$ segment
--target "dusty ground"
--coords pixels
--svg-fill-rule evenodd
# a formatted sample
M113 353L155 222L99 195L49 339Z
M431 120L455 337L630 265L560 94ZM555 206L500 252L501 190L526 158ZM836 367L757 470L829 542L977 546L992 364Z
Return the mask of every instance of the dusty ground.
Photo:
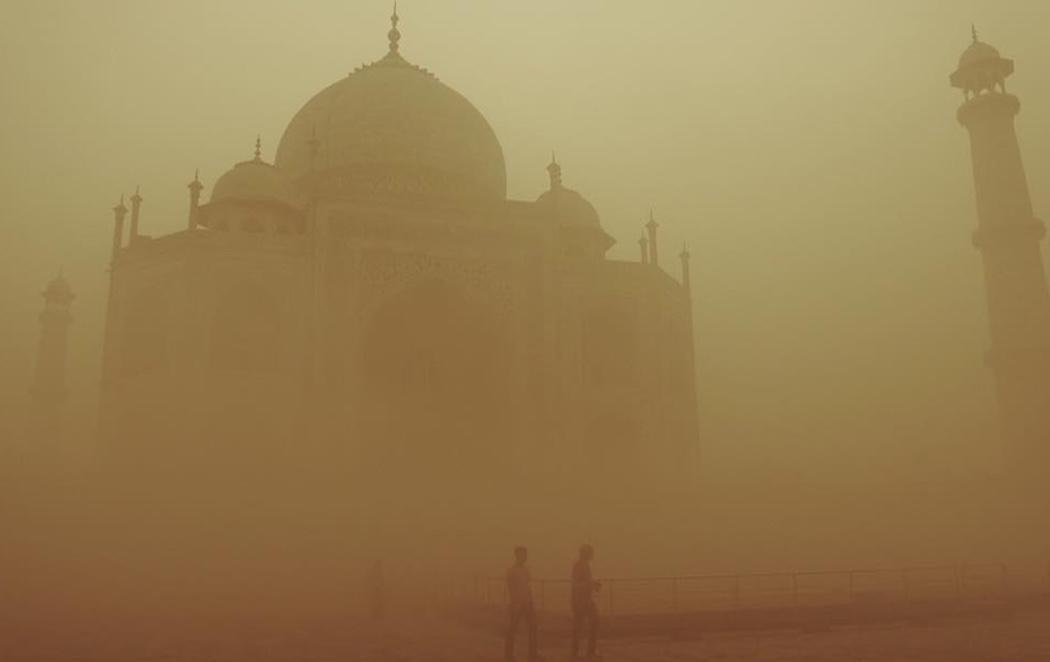
M954 621L920 626L912 625L861 627L813 633L789 632L710 636L694 642L626 642L606 647L608 660L659 662L703 660L762 662L1010 662L1050 661L1050 614L1014 616L1008 620Z
M215 634L190 637L153 634L136 627L136 631L96 633L76 641L37 640L33 651L5 646L0 655L5 662L257 662L449 662L501 660L501 642L487 635L450 626L441 620L422 619L414 623L399 623L370 628L330 625L328 630L277 633L249 628L214 629ZM991 620L958 620L933 624L862 627L811 633L779 632L710 635L689 642L663 639L606 642L602 649L606 660L628 662L742 661L748 662L1047 662L1050 658L1050 613L1038 613ZM550 642L543 651L547 660L567 660L565 642Z

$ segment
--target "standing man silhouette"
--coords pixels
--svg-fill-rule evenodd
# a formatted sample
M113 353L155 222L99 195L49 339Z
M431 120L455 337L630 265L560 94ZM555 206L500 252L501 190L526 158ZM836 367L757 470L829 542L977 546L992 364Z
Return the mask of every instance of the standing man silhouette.
M579 647L581 630L586 626L588 630L587 660L601 660L597 652L598 612L594 596L601 587L600 582L594 580L590 564L594 556L594 549L590 544L583 544L579 551L579 556L572 569L572 599L573 621L572 654L573 658L579 658Z
M509 621L505 641L505 660L510 661L514 660L514 640L519 622L524 619L528 628L529 646L529 660L539 662L537 622L531 587L531 574L527 564L527 548L520 546L514 549L515 562L507 572L506 578L509 600Z

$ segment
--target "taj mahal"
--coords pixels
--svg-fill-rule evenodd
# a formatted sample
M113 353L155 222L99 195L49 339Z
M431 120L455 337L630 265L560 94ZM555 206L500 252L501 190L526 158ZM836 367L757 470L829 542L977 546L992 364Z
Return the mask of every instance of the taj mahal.
M253 155L209 184L193 177L184 230L153 238L140 233L141 195L115 206L98 425L98 467L123 480L140 481L151 489L235 483L251 489L299 491L326 487L392 497L408 487L470 498L525 486L560 491L586 484L593 492L642 485L690 486L701 458L694 362L690 254L662 255L657 219L645 223L634 261L609 260L606 252L616 243L587 199L567 185L557 157L548 164L549 187L533 200L508 200L503 150L487 120L466 98L402 56L396 9L385 54L314 95L288 123L271 163L258 140ZM986 356L996 388L1004 445L1015 469L1038 471L1050 456L1050 303L1040 246L1045 226L1035 218L1013 121L1021 105L1005 88L1014 65L975 33L949 82L964 94L957 120L970 132L978 227L973 240L984 262L991 347ZM33 394L36 436L59 436L71 291L61 276L47 288Z
M1047 605L1045 552L1046 468L1050 463L1050 296L1042 247L1046 226L1036 217L1014 122L1022 104L1006 87L1015 64L973 32L942 86L956 95L959 145L968 133L973 187L958 191L976 202L972 240L983 269L987 338L969 357L987 366L988 401L994 397L1004 466L950 483L952 466L938 463L913 485L846 471L843 486L769 482L771 474L725 470L718 457L717 410L707 398L729 381L702 349L699 393L695 342L716 325L693 321L696 296L688 247L667 241L664 214L642 216L625 252L586 196L573 188L572 154L560 151L536 159L548 176L526 200L509 198L504 147L483 114L464 96L404 57L396 3L379 59L358 67L305 101L273 147L261 136L215 180L190 172L172 183L180 199L171 233L150 235L141 192L97 204L98 237L108 251L105 297L82 301L61 271L45 288L23 440L0 444L0 501L13 535L0 549L9 577L0 606L0 629L47 651L117 650L125 660L140 646L171 656L240 659L276 652L317 659L422 659L396 654L402 638L450 660L436 633L480 640L496 615L537 628L532 591L556 647L587 620L597 633L599 589L613 650L667 651L704 646L703 657L731 658L724 645L785 659L801 646L831 641L834 659L885 630L915 655L941 649L949 618L961 621L958 652L989 645L999 621L1046 631L1022 612ZM99 310L98 399L94 424L69 425L67 373L76 305ZM981 553L1009 548L1019 563L1038 555L1038 593L1012 593L1006 564L981 562ZM805 331L831 320L826 337L860 345L895 322L874 317L875 335L863 336L832 313L798 324ZM810 416L831 416L832 402L809 408L796 436L775 427L755 428L789 454L809 432ZM64 440L88 428L90 461L63 467ZM890 361L895 386L909 375L875 347L861 347L866 361ZM779 329L755 323L759 332L740 341L749 351ZM493 574L493 561L515 549L513 573ZM936 392L957 412L950 384L935 382ZM595 547L608 575L590 575ZM930 632L929 649L912 642L911 632ZM738 405L740 419L760 408ZM957 561L925 564L924 555ZM791 369L791 387L806 377Z
M508 200L502 146L484 117L464 97L400 55L400 33L394 12L387 54L319 92L290 120L271 164L257 142L254 157L235 165L209 186L194 178L185 230L153 239L139 234L140 195L114 208L111 285L104 345L100 438L101 464L156 485L230 479L266 486L298 475L306 483L430 485L444 493L496 489L518 478L545 485L568 485L584 470L596 487L653 476L686 482L697 460L698 426L694 380L688 251L673 256L675 278L662 268L657 221L648 220L637 261L610 261L605 253L615 242L586 198L565 184L556 158L548 166L550 186L532 201Z

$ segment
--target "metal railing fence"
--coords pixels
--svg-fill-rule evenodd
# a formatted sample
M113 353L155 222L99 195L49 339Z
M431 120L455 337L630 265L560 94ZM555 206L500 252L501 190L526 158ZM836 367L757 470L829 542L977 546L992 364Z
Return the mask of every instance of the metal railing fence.
M918 602L923 601L993 599L1013 594L1050 592L1050 563L1034 572L1012 574L1006 564L987 563L893 568L649 577L634 578L626 577L601 579L602 589L595 596L606 615L669 614L727 610ZM567 579L533 579L533 594L538 610L547 613L569 613L571 582ZM460 600L492 607L506 605L507 589L502 577L474 580L472 589L461 592Z

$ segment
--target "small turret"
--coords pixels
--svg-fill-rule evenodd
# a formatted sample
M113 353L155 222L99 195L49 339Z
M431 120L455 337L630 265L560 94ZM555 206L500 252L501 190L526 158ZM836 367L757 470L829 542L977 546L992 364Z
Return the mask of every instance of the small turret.
M951 85L963 91L966 99L999 89L1002 93L1006 92L1005 81L1014 71L1014 61L1001 57L998 50L992 46L979 40L976 28L972 26L972 43L959 58L957 69L950 76Z
M687 293L691 293L690 263L691 255L686 244L683 243L683 249L679 256L681 261L681 278L682 284Z
M655 266L659 266L657 243L657 230L659 226L655 220L653 211L650 210L649 219L645 226L648 237L649 263Z
M111 264L115 263L122 248L123 242L124 223L128 210L125 204L123 195L122 194L119 203L113 208L114 216L114 226L111 249Z
M129 245L133 244L139 236L139 225L141 205L143 199L140 194L140 190L138 185L134 194L131 198L132 207L131 208L131 222L129 236Z
M66 372L68 327L72 320L69 310L70 305L75 298L68 283L61 273L49 282L42 294L45 302L44 308L39 317L40 333L37 350L34 380L30 391L34 402L35 432L33 441L41 446L55 447L60 440L62 407L66 397Z
M194 179L188 186L190 193L190 203L188 219L188 226L191 231L197 228L197 214L200 203L201 193L204 187L199 178L199 170L196 169Z

